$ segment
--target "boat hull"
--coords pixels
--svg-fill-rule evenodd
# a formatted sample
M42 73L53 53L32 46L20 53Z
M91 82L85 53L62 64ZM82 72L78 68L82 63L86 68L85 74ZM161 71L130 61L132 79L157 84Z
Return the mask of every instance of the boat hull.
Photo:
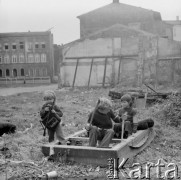
M80 131L66 138L68 140L72 142L75 142L70 145L68 145L46 144L42 146L42 151L45 156L49 156L53 150L54 154L54 160L57 161L71 161L80 163L85 164L90 164L103 166L107 166L109 158L115 159L119 159L118 163L120 163L124 157L124 159L126 159L130 158L136 155L148 146L154 138L155 133L153 129L149 128L150 129L139 131L126 139L120 140L122 139L114 139L113 138L112 143L110 148L104 148L90 147L86 145L81 145L80 143L76 145L76 142L82 142L82 144L87 143L88 141L88 137L81 137L81 134L85 133L85 130Z

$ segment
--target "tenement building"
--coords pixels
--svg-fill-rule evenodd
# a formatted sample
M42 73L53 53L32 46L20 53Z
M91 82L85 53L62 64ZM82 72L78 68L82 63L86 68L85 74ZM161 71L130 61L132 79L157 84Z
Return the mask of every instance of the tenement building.
M49 30L44 32L33 32L11 33L0 33L0 77L1 83L5 82L7 83L11 81L22 82L22 81L27 82L39 82L41 79L41 82L50 81L53 77L54 72L54 68L53 64L54 64L53 41L53 35Z

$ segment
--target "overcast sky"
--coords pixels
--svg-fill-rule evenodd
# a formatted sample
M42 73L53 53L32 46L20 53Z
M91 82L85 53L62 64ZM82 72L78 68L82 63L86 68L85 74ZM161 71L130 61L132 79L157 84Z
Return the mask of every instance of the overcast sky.
M79 26L79 20L77 16L106 5L112 3L112 0L0 0L0 33L7 32L25 32L30 31L45 31L51 28L51 32L53 33L54 37L54 43L58 44L67 43L79 38L80 29ZM163 20L175 20L178 15L181 20L181 0L120 0L120 3L123 3L136 6L160 12Z

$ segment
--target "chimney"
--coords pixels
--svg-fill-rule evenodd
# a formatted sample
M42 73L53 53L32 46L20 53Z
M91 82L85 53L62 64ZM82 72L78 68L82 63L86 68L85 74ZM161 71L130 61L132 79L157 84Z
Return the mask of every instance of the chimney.
M176 20L179 21L179 16L176 16Z
M113 0L113 3L119 3L119 0Z

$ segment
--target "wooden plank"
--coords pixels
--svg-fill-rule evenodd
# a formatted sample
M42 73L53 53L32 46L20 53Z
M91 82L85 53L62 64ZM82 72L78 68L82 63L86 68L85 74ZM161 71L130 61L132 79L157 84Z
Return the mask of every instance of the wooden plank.
M80 141L89 141L89 137L70 137L69 140L74 140L77 141L75 140ZM114 139L116 138L112 139L111 143L120 143L121 141L121 139Z
M80 136L81 135L87 132L86 131L84 128L83 130L81 130L73 134L68 136L68 137L65 138L66 140L72 137Z
M92 70L93 62L94 58L92 58L90 69L89 77L88 82L88 90L89 88L90 82Z
M82 146L75 146L69 145L71 146L63 145L55 145L51 146L45 145L43 146L42 147L42 151L45 156L48 156L50 152L50 148L53 148L56 158L57 162L59 159L59 158L63 157L63 156L67 158L66 160L76 162L85 164L89 164L102 165L107 166L108 160L110 158L117 158L117 154L116 151L114 151L108 148L100 148L92 147L86 146L88 147Z
M71 57L65 57L65 59L86 59L95 58L93 59L97 58L95 59L104 58L120 58L120 56L78 56L80 57L76 56L78 57L73 56ZM135 55L129 55L125 56L127 55L121 57L127 58L129 58L127 59L131 58L129 59L134 58L138 56L138 54L133 54Z
M174 79L175 67L175 61L176 60L172 59L171 70L171 83L173 87L174 85L174 81L175 77Z
M148 129L149 137L145 143L141 146L137 148L138 147L132 147L128 145L130 144L126 144L123 146L120 145L120 146L117 151L117 158L118 156L120 161L119 163L121 162L123 158L125 159L130 158L138 154L139 153L149 145L154 138L155 134L156 133L152 130L154 129Z
M119 62L118 75L118 85L120 82L120 75L121 63L121 57L119 58Z
M79 60L78 58L77 61L75 70L74 77L72 87L73 89L74 87L75 81L77 73L78 66Z
M107 66L107 58L106 56L105 61L104 71L103 80L102 87L106 86L105 85L106 72Z

